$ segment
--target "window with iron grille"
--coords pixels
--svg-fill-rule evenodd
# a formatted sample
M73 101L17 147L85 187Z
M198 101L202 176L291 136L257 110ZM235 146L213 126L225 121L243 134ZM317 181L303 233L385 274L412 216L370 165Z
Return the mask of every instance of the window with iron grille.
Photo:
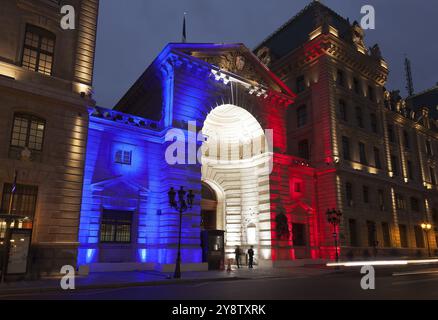
M10 145L13 147L28 148L32 150L41 151L43 147L44 134L45 130L45 120L28 114L16 113L14 116L12 134Z
M51 75L52 71L54 56L55 42L56 38L54 34L44 29L31 25L26 25L26 30L22 58L22 66L27 69L47 75Z
M131 238L133 213L130 211L104 210L102 214L100 229L100 243L131 243Z

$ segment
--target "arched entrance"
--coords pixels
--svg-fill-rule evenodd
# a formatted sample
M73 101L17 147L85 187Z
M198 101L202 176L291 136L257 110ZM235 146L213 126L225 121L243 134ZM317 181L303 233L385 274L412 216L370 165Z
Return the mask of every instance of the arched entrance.
M272 154L269 149L265 133L259 123L252 114L239 106L227 104L213 109L205 120L202 132L205 138L202 150L202 164L203 198L201 205L202 209L204 228L219 230L225 231L225 253L228 258L234 257L235 246L240 246L245 252L250 246L254 246L257 256L260 251L263 242L270 246L270 229L269 214L270 210L269 171Z

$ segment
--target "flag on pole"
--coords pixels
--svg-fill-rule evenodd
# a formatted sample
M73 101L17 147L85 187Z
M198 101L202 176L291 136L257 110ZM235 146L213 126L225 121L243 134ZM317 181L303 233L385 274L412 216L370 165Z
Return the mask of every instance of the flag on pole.
M18 173L16 169L15 172L14 179L11 191L12 194L14 194L16 190L17 186L17 179Z
M182 42L185 43L187 42L186 25L186 14L187 14L185 11L184 16L183 25L183 29Z

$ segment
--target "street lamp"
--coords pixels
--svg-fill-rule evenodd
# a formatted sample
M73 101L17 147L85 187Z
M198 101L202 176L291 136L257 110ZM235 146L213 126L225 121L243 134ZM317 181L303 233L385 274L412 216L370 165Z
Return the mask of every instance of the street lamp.
M177 193L172 186L168 193L169 205L173 208L179 212L179 227L178 246L178 250L176 264L175 269L174 278L178 279L181 278L181 244L182 222L182 213L193 207L193 203L195 196L190 189L185 200L186 192L182 186ZM178 200L175 198L178 193Z
M427 242L428 252L429 257L431 257L431 253L429 240L429 236L428 234L431 229L432 229L432 225L429 223L422 223L421 226L426 235Z
M328 209L326 213L327 215L327 220L332 226L333 224L333 234L335 245L336 262L339 262L338 243L338 235L337 228L339 225L341 221L342 212L340 210L332 209L333 210Z

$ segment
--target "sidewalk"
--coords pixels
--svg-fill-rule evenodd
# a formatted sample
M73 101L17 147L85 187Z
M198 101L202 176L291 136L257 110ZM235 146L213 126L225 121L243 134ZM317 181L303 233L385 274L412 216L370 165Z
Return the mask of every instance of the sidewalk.
M231 272L221 271L195 272L184 272L181 279L173 279L171 274L166 274L152 271L97 273L93 273L85 277L77 276L75 282L76 290L82 290L131 287L167 285L195 283L218 281L227 281L278 278L303 277L309 277L313 275L319 275L334 272L325 268L310 267L292 267L294 268L264 269L235 269ZM43 279L36 281L26 281L12 282L0 285L0 300L2 295L21 293L26 293L62 291L60 284L61 277L52 277Z

